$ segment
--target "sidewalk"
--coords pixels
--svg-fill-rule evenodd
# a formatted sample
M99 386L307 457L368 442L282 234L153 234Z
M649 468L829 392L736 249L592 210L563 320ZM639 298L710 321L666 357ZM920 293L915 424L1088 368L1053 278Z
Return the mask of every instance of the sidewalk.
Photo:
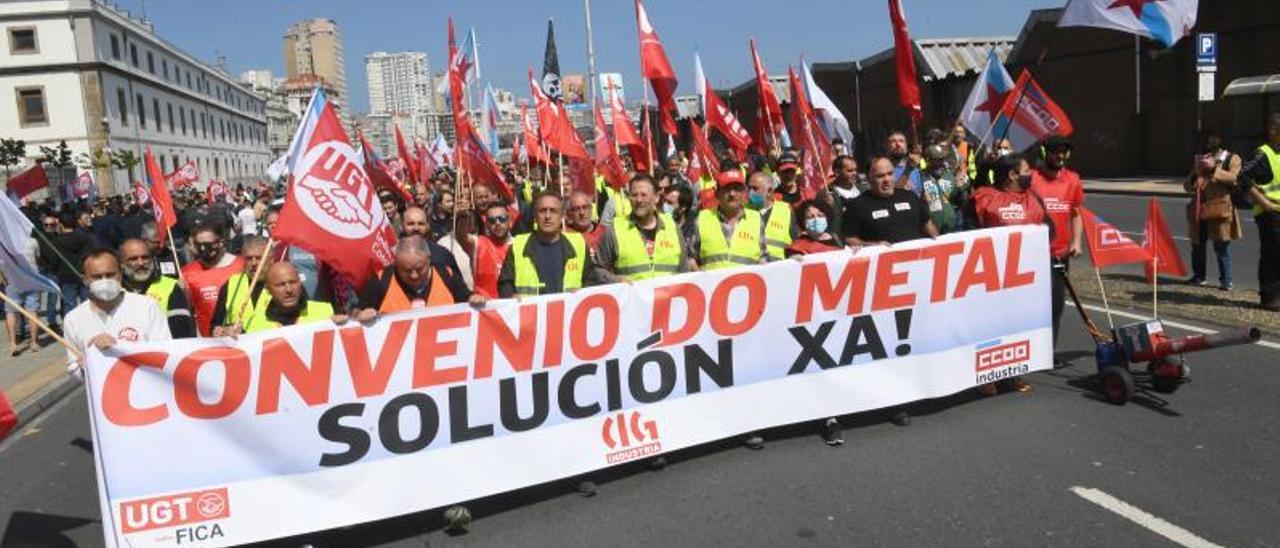
M1141 196L1174 197L1184 197L1188 195L1182 188L1183 179L1179 179L1152 177L1140 177L1136 178L1095 178L1081 180L1087 193Z
M1267 311L1259 307L1257 292L1237 290L1224 291L1212 286L1203 287L1184 284L1172 280L1162 279L1159 286L1158 304L1161 316L1203 321L1223 326L1238 327L1256 327L1271 336L1280 336L1280 313ZM1118 273L1102 273L1108 301L1113 307L1126 308L1147 313L1152 310L1152 287L1140 274ZM1074 265L1069 276L1080 298L1101 305L1101 292L1093 270L1086 265ZM1105 316L1094 313L1093 318L1096 323L1105 326Z
M41 340L46 345L33 353L29 348L14 358L10 355L7 345L7 331L0 327L4 343L0 343L0 388L6 395L18 414L20 426L76 388L80 383L68 374L66 368L66 353L63 347L48 337L42 335Z

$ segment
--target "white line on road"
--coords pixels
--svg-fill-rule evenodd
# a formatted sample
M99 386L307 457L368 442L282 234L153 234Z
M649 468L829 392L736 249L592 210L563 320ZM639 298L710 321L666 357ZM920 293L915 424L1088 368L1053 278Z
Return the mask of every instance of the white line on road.
M1193 325L1161 319L1162 324L1168 326L1193 332L1203 334L1213 334L1219 331ZM1147 320L1152 319L1148 316L1140 315L1117 310L1113 308L1110 313L1113 315L1138 320ZM1253 344L1264 347L1276 350L1280 350L1280 343L1265 340L1261 340ZM1105 313L1106 309L1098 306L1085 304L1083 305L1086 310ZM1068 300L1068 306L1072 306Z
M1221 548L1221 545L1213 543L1169 522L1097 489L1074 486L1069 489L1077 495L1133 522L1182 546L1190 548Z

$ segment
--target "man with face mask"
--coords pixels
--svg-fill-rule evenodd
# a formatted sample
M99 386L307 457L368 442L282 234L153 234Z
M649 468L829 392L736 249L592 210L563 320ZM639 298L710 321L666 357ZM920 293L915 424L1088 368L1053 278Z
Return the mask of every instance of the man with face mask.
M212 322L212 335L223 336L229 333L228 326L243 326L245 317L271 297L265 291L265 277L269 267L277 261L275 257L265 257L267 239L260 236L246 236L242 245L240 257L243 261L243 270L230 276L220 288L213 311ZM255 274L258 281L253 282ZM260 266L265 259L266 265Z
M189 338L195 336L195 325L185 293L179 288L178 279L161 274L150 247L142 239L127 239L119 246L119 253L123 275L123 286L127 292L145 295L155 300L161 311L166 316L170 333L173 338Z
M625 218L616 220L613 226L606 232L597 251L596 260L597 275L603 282L638 281L670 275L686 271L688 265L680 229L669 214L657 212L657 204L659 200L657 186L651 177L643 174L632 177L628 185L628 191L634 206L630 215Z
M143 342L169 340L171 336L165 316L152 298L124 291L120 263L115 254L108 249L97 249L87 253L81 265L85 283L89 286L89 298L67 314L64 320L63 334L72 347L68 351L70 369L77 370L83 366L83 359L90 346L105 350L119 342Z
M758 171L751 174L748 180L748 193L747 208L760 214L762 222L766 225L764 234L769 260L780 260L785 258L785 250L792 242L796 234L790 202L776 202L775 195L770 188L772 180L766 173Z
M945 234L959 229L956 211L952 204L961 202L956 195L959 190L959 186L949 168L947 159L948 153L944 147L935 144L925 148L926 171L922 177L922 197L928 208L929 215L940 234Z
M223 236L223 225L216 222L206 222L197 225L192 234L192 239L196 260L184 266L182 272L201 336L208 336L212 334L212 320L218 297L221 288L231 276L244 271L244 260L225 251Z

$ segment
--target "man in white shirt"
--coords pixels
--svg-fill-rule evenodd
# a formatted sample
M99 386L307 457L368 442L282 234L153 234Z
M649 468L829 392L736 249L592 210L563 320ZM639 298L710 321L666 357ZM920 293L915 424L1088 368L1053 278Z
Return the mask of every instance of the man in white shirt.
M144 295L123 291L120 262L113 252L104 249L92 251L85 257L82 267L85 280L89 287L89 299L81 303L64 317L63 334L73 348L67 351L72 370L83 367L82 359L90 345L104 350L120 342L145 342L171 339L166 316L154 300Z

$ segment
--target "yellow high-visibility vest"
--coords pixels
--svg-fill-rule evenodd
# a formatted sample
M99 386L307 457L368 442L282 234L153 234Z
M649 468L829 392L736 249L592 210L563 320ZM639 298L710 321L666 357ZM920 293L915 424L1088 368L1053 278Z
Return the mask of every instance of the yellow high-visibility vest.
M513 255L515 280L515 294L525 296L541 295L545 285L540 279L534 262L524 254L532 234L526 233L515 237L510 251ZM569 258L564 267L563 290L567 292L580 289L583 272L586 267L587 253L585 240L580 233L563 232L560 236L569 242L574 252L574 257Z
M646 244L640 230L629 216L614 223L613 228L617 245L617 257L614 267L615 273L636 281L679 273L681 254L681 236L673 220L665 214L659 214L659 226L653 242L654 250L652 257L648 252Z
M721 228L721 221L715 210L701 210L697 221L700 241L699 260L702 270L706 271L737 267L741 265L754 265L759 263L761 259L760 239L761 217L757 211L744 210L730 241L726 240Z

